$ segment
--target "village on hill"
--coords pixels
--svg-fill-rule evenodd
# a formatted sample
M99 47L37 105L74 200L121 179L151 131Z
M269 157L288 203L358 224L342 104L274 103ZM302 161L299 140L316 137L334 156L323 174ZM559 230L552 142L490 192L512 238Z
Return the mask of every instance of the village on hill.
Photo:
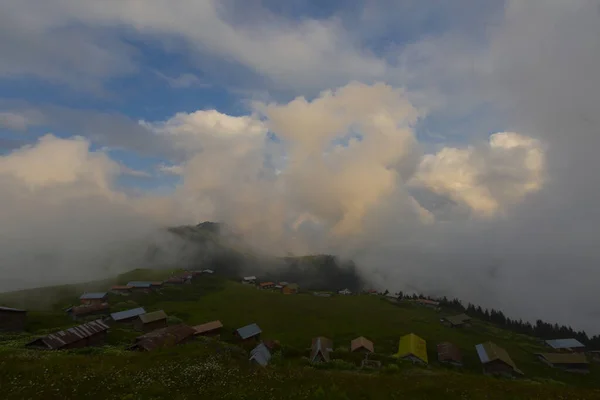
M460 372L465 366L464 352L477 354L480 374L515 379L527 379L528 370L519 366L512 358L509 350L491 340L455 343L455 335L468 335L480 321L455 307L456 303L367 289L356 293L346 288L330 291L314 291L292 282L261 280L254 276L243 276L236 278L240 287L275 296L291 296L306 300L308 295L314 298L373 298L416 313L432 313L437 316L429 326L399 334L394 331L382 332L382 335L396 341L395 350L389 351L390 345L381 346L374 336L357 328L344 342L334 341L330 329L318 329L321 323L304 338L306 346L304 351L290 351L285 339L263 327L263 322L270 326L274 322L248 316L246 325L237 326L225 316L191 324L153 305L154 298L166 297L173 303L177 303L177 295L171 299L171 293L191 295L199 293L221 278L211 269L179 271L161 280L129 280L106 287L104 291L86 291L79 294L78 303L62 309L65 317L76 325L63 329L46 329L47 333L31 337L19 346L30 351L57 350L73 351L79 349L100 347L106 344L112 330L130 338L127 343L120 341L122 350L136 352L152 352L198 341L212 340L236 346L246 353L247 362L261 368L268 367L275 359L298 360L319 368L344 364L366 373L387 370L398 363L429 368L451 368ZM600 362L600 352L587 347L575 338L562 337L541 341L536 351L530 351L529 357L541 367L578 375L589 375L594 362ZM24 332L28 324L28 310L0 306L0 332ZM431 329L450 329L454 337L431 343L428 336ZM326 308L331 300L323 299L320 306ZM467 362L473 371L474 362L471 358ZM280 297L271 297L272 302L279 302ZM199 297L197 303L200 307L203 299ZM149 305L143 304L146 297Z

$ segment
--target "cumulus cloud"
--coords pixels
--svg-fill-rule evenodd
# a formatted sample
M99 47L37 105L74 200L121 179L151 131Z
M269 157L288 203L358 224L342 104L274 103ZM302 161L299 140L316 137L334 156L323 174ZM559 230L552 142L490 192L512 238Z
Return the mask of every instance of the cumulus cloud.
M25 116L17 113L9 112L0 112L0 128L17 131L25 131L28 125L28 121Z
M477 148L472 146L462 149L445 147L437 153L425 156L419 165L419 169L411 184L428 188L438 194L448 196L454 201L464 203L481 216L492 216L501 211L501 207L519 203L526 194L541 190L544 180L544 153L538 140L523 136L513 132L491 134L488 145Z
M114 181L122 169L120 165L101 152L90 151L90 142L82 138L62 139L46 134L34 145L26 146L0 157L0 235L3 239L0 245L0 262L4 276L0 285L0 291L27 287L97 279L131 269L132 265L149 262L145 259L148 244L160 238L159 243L168 243L159 230L166 221L160 219L161 201L147 196L142 199L131 197L115 189Z
M291 88L306 95L287 101L253 102L251 116L229 116L212 109L177 114L165 121L122 121L113 114L77 119L72 129L94 141L168 155L169 163L158 169L180 175L183 181L170 195L132 197L115 189L114 178L124 171L104 154L90 151L87 140L45 138L37 144L1 157L2 229L6 229L12 247L3 256L27 247L51 260L50 254L65 255L47 263L62 272L74 271L86 252L138 237L159 225L208 220L225 221L241 232L250 243L272 252L331 252L356 259L364 276L383 288L452 296L502 309L510 316L557 321L597 331L595 289L600 258L595 241L600 218L596 210L600 184L597 165L600 81L596 76L600 63L598 8L594 1L551 2L510 0L489 19L493 26L478 26L478 36L464 26L404 43L394 43L379 57L359 47L391 27L378 21L383 12L374 1L359 20L368 22L368 38L349 35L341 16L292 22L261 9L257 15L273 17L261 24L233 22L235 14L211 1L182 3L181 7L157 0L141 8L133 0L100 4L77 1L50 2L44 8L32 0L15 3L2 15L32 29L24 37L60 32L74 20L96 27L125 28L178 48L182 43L196 61L206 54L241 65L263 79L266 88ZM125 47L108 56L87 43L104 40L91 32L83 53L98 64L83 77L94 80L132 68ZM448 138L449 127L439 123L435 130L450 142L431 152L418 139L418 125L442 115L442 120L466 119L464 136ZM47 69L51 78L63 70L85 70L86 58L72 63L50 59L55 67ZM42 113L46 119L68 125L66 111ZM6 77L18 70L6 56L0 70ZM85 230L63 221L84 220ZM41 161L44 156L56 161L56 169ZM388 83L371 84L383 76ZM366 32L359 25L355 35ZM39 70L24 71L44 76Z

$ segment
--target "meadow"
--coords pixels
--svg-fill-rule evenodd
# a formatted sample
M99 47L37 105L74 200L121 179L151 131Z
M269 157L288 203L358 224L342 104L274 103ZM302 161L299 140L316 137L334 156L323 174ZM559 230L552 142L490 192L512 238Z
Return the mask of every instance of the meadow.
M369 295L318 297L305 293L290 295L261 290L216 276L204 276L191 285L165 287L160 293L126 296L110 295L112 312L142 305L148 311L164 309L170 317L170 323L184 322L193 325L217 319L224 323L222 342L205 340L149 353L136 353L123 350L137 334L125 326L111 328L105 347L55 352L27 350L22 347L24 343L37 335L73 325L73 321L65 317L60 307L76 302L79 293L61 291L53 294L53 306L39 306L29 312L28 333L0 336L0 392L11 398L62 398L143 399L158 398L189 399L193 398L270 399L337 399L589 399L600 398L600 365L592 365L590 375L576 375L550 368L538 361L533 353L547 351L538 339L516 334L476 320L467 328L448 328L438 321L445 313L402 302L396 304L381 296ZM263 329L263 339L278 340L283 346L266 369L249 366L247 353L233 344L232 331L253 321ZM489 339L506 349L525 377L514 380L484 376L474 346ZM393 359L400 336L412 332L427 340L429 365L421 367ZM372 358L382 361L382 370L358 370L360 358L348 351L350 340L363 335L374 342L376 354ZM306 359L312 338L319 335L331 338L334 344L333 363L319 367L310 366ZM438 364L435 345L448 340L459 346L463 353L464 368L458 369ZM145 271L135 271L115 279L116 284L130 280L158 278L144 275ZM22 294L0 296L2 304L9 303L24 298Z

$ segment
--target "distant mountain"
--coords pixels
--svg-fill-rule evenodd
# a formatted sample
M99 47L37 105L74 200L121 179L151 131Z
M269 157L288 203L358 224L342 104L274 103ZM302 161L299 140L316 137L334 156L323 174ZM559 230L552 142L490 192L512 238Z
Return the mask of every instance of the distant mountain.
M186 253L190 255L182 267L209 268L215 270L218 274L230 276L255 275L264 280L297 282L301 287L309 287L316 290L340 290L346 288L355 291L361 290L365 283L358 274L355 264L351 261L342 261L332 255L310 255L295 257L285 257L279 258L263 254L258 254L245 247L240 236L225 225L220 223L206 221L194 226L181 226L169 228L169 232L184 240L191 248L195 246L196 250L191 252L187 248Z

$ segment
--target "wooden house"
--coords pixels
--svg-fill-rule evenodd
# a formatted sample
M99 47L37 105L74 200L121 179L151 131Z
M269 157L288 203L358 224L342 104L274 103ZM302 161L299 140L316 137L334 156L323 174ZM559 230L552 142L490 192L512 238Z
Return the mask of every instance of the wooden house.
M462 366L462 355L460 349L455 344L448 342L444 342L437 345L437 349L438 359L439 362L456 366Z
M23 331L25 327L27 315L27 311L19 309L4 307L0 307L0 331L8 332L6 331L14 332Z
M33 348L55 350L81 348L91 346L99 346L104 344L109 326L101 320L97 320L38 338L26 344L26 347Z
M145 332L149 332L166 327L167 327L167 314L162 310L152 312L143 314L138 316L134 323L134 326L136 330Z
M193 327L196 336L200 336L219 337L222 329L224 325L218 320L213 321L199 325Z
M428 364L428 358L426 346L426 341L418 336L412 333L410 333L400 338L399 344L399 348L398 352L393 356L400 359L409 360L415 363L419 363Z
M317 337L312 339L311 349L310 356L310 362L329 362L331 359L330 354L333 350L333 345L332 340L324 337Z
M108 293L106 292L99 292L95 293L85 293L80 296L80 300L81 304L96 304L107 303L108 301Z
M506 351L502 348L491 342L487 342L485 343L476 345L476 350L483 367L484 373L490 375L517 376L523 375L522 371L518 369Z
M352 352L365 353L367 354L374 353L374 347L373 342L361 336L351 341L350 350Z
M589 363L584 353L538 353L536 355L539 360L552 367L564 370L569 372L584 373L590 373Z

